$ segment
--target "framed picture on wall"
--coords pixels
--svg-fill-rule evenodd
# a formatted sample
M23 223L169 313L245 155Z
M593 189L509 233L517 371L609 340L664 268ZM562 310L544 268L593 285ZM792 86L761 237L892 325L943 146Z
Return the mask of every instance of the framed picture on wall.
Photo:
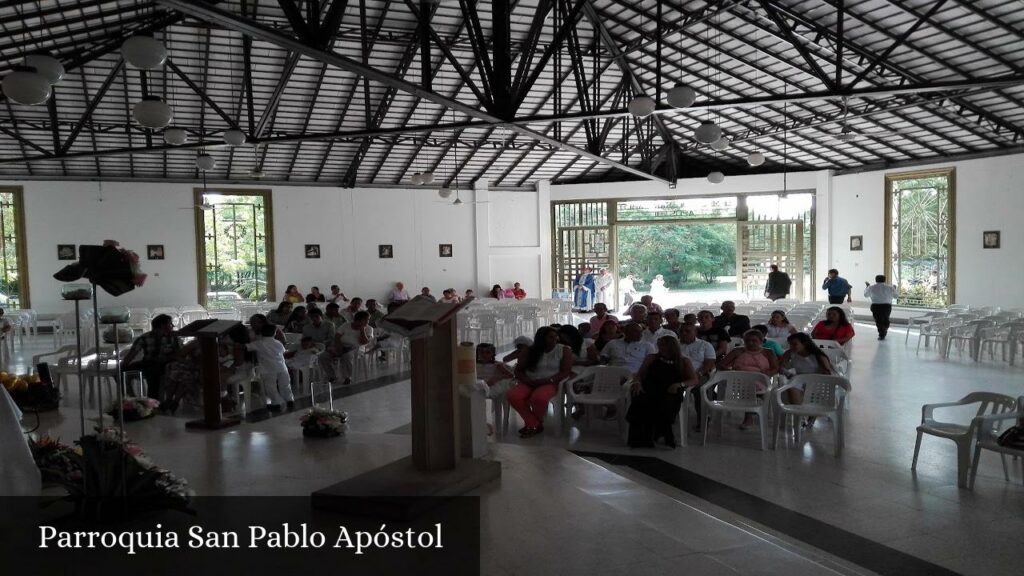
M1001 246L1001 231L983 231L983 249L999 249Z
M388 259L393 258L393 245L378 245L378 257L381 259Z
M304 251L306 259L320 259L320 245L316 244L306 244Z
M147 245L147 260L164 260L165 256L164 245Z
M57 248L58 260L77 260L76 251L76 246L73 244L58 244Z
M859 236L850 236L850 251L863 251L863 236L857 235Z
M452 244L439 244L439 257L446 258L451 258L453 255L453 251Z

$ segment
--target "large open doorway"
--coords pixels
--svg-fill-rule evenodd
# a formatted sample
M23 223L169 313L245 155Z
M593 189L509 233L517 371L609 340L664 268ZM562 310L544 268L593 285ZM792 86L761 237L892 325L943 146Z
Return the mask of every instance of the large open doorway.
M610 200L554 203L553 210L554 245L553 272L556 291L570 295L581 270L606 268L615 278L604 300L612 308L621 310L626 303L650 293L661 306L676 306L692 302L762 298L770 265L776 264L793 279L790 297L811 301L814 297L814 194L810 192L631 200Z

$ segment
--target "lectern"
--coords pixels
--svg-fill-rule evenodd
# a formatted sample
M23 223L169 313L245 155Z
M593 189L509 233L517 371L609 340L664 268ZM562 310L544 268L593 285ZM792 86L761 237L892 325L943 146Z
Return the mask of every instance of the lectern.
M175 333L180 337L194 337L198 339L200 354L200 365L203 411L203 418L186 422L186 428L214 430L236 425L241 421L235 417L224 417L221 412L221 391L219 357L219 339L241 322L230 320L205 319L192 322Z
M408 518L418 514L431 505L429 497L434 499L458 496L501 476L500 462L460 457L459 404L456 380L457 312L467 304L447 304L413 300L383 319L383 327L390 332L410 339L411 363L412 455L313 493L312 500L315 507L380 517Z

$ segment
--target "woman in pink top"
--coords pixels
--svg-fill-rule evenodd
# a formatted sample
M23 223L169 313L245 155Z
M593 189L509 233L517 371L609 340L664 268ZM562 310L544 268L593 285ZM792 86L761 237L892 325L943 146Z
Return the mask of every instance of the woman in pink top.
M760 331L751 329L743 334L744 346L731 351L719 364L719 369L761 373L770 377L778 374L779 368L778 359L774 353L769 350L763 348L763 336ZM745 430L752 425L754 413L746 413L745 418L740 428ZM757 391L759 395L764 394L767 390L760 386Z

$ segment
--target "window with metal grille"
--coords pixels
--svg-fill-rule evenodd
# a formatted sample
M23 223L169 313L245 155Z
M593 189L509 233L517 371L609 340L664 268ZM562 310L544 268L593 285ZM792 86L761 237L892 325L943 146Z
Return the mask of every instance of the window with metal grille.
M28 284L27 261L25 254L24 217L21 188L7 187L0 187L0 307L9 308L30 308Z
M238 300L263 301L274 299L273 268L272 216L270 191L250 191L230 190L230 194L196 190L198 243L200 271L199 301L210 308L227 307Z
M954 302L954 231L955 173L953 169L886 175L885 217L887 234L885 240L885 268L888 278L898 291L897 303L906 306L941 307Z

